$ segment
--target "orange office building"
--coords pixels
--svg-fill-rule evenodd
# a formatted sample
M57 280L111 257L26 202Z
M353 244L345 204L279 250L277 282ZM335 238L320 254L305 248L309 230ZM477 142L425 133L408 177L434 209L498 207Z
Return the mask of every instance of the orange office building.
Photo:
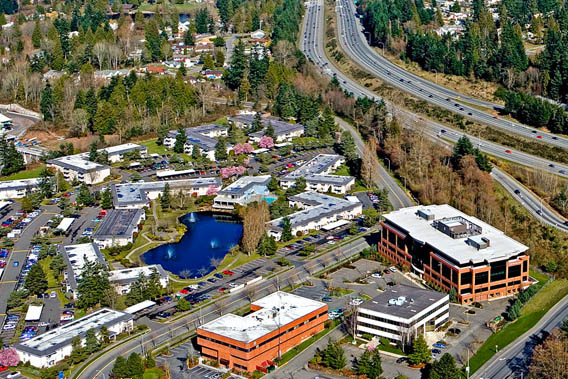
M461 303L470 303L512 295L529 286L529 257L526 253L528 247L506 236L503 232L476 218L467 215L448 205L433 205L404 208L384 215L378 251L381 255L393 263L398 264L419 275L425 280L448 292L454 288Z
M251 308L253 312L243 317L232 314L226 314L202 326L197 329L198 337L197 341L204 358L217 361L223 366L249 372L256 370L267 371L273 364L272 360L324 329L324 323L328 318L327 314L328 308L326 304L289 293L279 291L252 303Z

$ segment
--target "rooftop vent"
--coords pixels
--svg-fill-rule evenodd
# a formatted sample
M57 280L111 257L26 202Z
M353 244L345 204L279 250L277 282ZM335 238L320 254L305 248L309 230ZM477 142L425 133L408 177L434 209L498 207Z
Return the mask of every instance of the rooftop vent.
M435 216L433 212L428 209L421 209L416 212L416 213L419 217L424 219L428 221L430 221L434 220Z
M485 237L481 237L475 236L476 237L471 237L466 240L466 243L471 246L479 250L487 248L490 246L490 242L489 238Z
M406 301L406 297L402 296L397 297L399 298L393 298L388 301L389 306L402 306Z

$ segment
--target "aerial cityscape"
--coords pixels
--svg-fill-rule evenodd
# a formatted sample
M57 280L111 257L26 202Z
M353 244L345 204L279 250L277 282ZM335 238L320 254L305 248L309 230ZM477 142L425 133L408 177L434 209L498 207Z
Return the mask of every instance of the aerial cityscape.
M353 379L568 379L568 84L568 5L563 1L475 0L0 0L0 378L63 379Z

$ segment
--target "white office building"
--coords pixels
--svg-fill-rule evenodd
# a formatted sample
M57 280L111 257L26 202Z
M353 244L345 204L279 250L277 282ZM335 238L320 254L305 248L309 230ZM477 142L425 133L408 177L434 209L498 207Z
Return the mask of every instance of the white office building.
M77 283L80 279L82 271L86 262L98 262L104 266L108 266L104 256L101 252L96 244L92 243L84 243L86 244L68 245L63 247L61 251L69 269L64 273L64 277L66 285L66 291L71 292L74 299L77 299Z
M117 270L109 271L109 280L119 295L127 294L130 290L132 284L142 275L149 278L155 270L160 278L160 283L163 288L166 288L169 282L169 274L163 269L161 265L157 264L158 265L153 265Z
M64 178L68 181L72 181L76 179L87 184L95 184L103 182L110 174L110 168L109 166L89 161L80 154L66 156L46 161L48 167L53 168L59 172L63 173Z
M111 189L113 196L113 204L116 209L140 209L150 206L150 201L158 198L163 193L166 182L170 188L170 193L174 196L180 192L194 196L203 196L209 193L216 193L222 188L222 180L218 177L201 177L203 178L191 179L170 180L155 182L140 182L134 183L112 184Z
M358 335L369 334L378 338L386 338L394 342L408 344L419 334L424 334L429 331L433 331L444 324L449 320L449 295L434 291L399 284L388 288L378 296L361 304L357 310L357 331Z
M0 181L0 200L13 199L22 198L26 196L39 188L39 178L34 178L30 179L25 179L6 181Z
M346 176L332 175L333 172L343 164L345 160L342 156L334 154L319 154L303 165L285 176L280 181L281 187L285 189L295 186L296 180L301 177L306 179L307 190L326 193L343 194L347 193L355 183L355 178L351 176Z
M312 230L319 230L328 225L336 222L340 220L350 220L360 216L362 212L362 204L315 192L305 192L289 197L289 203L290 207L297 207L301 210L286 217L289 217L293 237L299 234L304 234ZM280 240L282 233L282 223L283 217L268 222L268 234L278 240Z
M261 117L260 121L264 129L249 134L250 141L258 143L265 134L267 126L271 125L274 131L274 142L278 142L291 141L293 138L300 137L304 134L305 127L301 124L290 123L274 117ZM228 117L228 121L232 122L236 126L242 128L249 128L253 126L255 118L255 115L246 114L242 114L232 117Z
M148 147L133 143L128 143L101 149L98 150L99 153L105 152L107 155L110 163L114 163L122 161L125 153L135 153L137 150L141 157L145 157L147 154L147 148ZM89 154L85 152L87 159Z
M104 308L59 327L48 331L29 340L15 345L15 348L18 353L20 360L25 363L29 362L33 366L39 368L46 368L54 366L59 362L68 358L72 351L72 341L76 336L80 337L84 346L87 330L94 329L99 332L101 327L106 327L112 339L119 334L133 330L133 316L130 314L110 309Z
M134 242L135 233L139 233L139 224L146 218L144 209L117 209L115 210L110 210L99 227L93 235L93 240L99 247L104 248L119 246L124 246Z
M201 154L205 154L209 160L215 162L215 149L219 137L224 137L228 135L228 129L222 125L214 124L207 124L185 129L186 138L186 142L184 146L184 153L191 155L195 146L199 149ZM164 141L164 145L173 150L175 143L178 132L177 129L169 132ZM227 149L227 153L232 149L232 145L226 144Z
M247 176L241 177L231 184L220 191L218 193L214 200L213 208L222 209L234 209L236 204L244 206L250 202L264 200L269 193L268 184L271 179L271 175L265 175L261 176Z

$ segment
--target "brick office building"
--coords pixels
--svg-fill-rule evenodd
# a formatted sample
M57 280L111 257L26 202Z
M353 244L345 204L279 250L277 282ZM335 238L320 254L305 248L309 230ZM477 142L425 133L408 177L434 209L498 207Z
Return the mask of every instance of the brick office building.
M276 292L250 304L254 312L243 317L232 314L226 314L202 326L197 329L198 338L197 342L200 347L204 358L218 361L222 366L250 372L257 370L263 370L272 365L271 361L313 335L317 334L324 329L324 323L328 318L327 313L328 309L327 304L284 292Z
M469 303L497 298L514 294L530 285L529 274L529 258L526 252L528 247L508 237L501 231L448 205L433 205L404 208L390 213L384 216L378 252L389 261L405 267L446 291L456 288L459 302Z

